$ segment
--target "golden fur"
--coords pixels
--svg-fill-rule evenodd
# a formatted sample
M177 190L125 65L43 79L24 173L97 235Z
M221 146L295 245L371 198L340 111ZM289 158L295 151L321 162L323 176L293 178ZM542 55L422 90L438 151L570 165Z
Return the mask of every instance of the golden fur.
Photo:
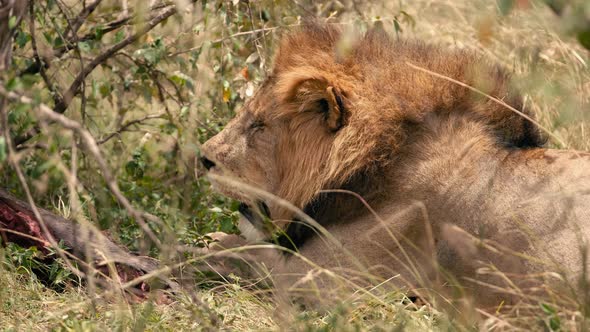
M432 287L440 278L475 282L473 293L486 303L499 303L485 291L514 285L497 273L482 274L481 267L489 264L503 271L520 274L524 286L530 286L524 275L546 269L556 271L550 257L561 257L564 269L580 271L582 264L575 237L588 235L590 199L578 193L578 188L589 189L590 164L588 154L541 149L544 139L535 126L514 112L461 86L410 67L410 63L475 87L521 110L520 97L510 85L509 75L468 51L449 51L415 42L390 40L383 31L374 30L347 43L338 29L328 25L310 24L284 37L277 52L271 74L225 129L202 146L205 165L211 170L213 185L223 193L255 207L260 200L266 203L275 226L285 230L296 214L266 196L246 189L253 186L287 201L311 216L333 236L327 243L323 236L304 235L298 243L300 253L322 267L337 268L353 276L369 272L384 279L399 274L395 286ZM291 286L310 270L309 263L295 257L266 252L253 258L273 267L276 278ZM221 178L231 178L247 185L242 187L226 182ZM271 234L258 226L260 232L249 241ZM236 237L227 237L224 246L235 245ZM358 193L362 199L342 190ZM242 227L251 223L241 220ZM494 287L481 286L490 282Z

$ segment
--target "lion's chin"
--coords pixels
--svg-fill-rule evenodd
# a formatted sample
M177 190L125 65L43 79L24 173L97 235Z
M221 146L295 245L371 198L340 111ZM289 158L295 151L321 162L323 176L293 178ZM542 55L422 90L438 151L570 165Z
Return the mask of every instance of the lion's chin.
M209 178L210 185L212 190L222 195L232 199L237 200L241 202L245 202L252 201L245 194L235 190L235 188L231 187L219 182Z
M223 181L217 181L216 174L210 172L214 176L209 176L209 181L213 190L229 198L239 201L240 204L238 209L243 218L249 221L251 225L258 229L262 229L265 228L265 220L271 220L271 215L270 210L267 204L263 201L259 199L256 199L236 189L235 187L226 185Z
M268 228L266 221L270 220L270 210L267 205L263 201L257 200L255 208L243 202L240 203L238 210L243 217L257 230L262 231Z

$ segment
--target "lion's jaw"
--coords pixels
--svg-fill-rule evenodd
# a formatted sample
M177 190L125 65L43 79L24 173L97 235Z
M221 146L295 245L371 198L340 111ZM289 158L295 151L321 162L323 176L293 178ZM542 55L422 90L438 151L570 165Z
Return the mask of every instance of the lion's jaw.
M202 160L208 170L207 176L214 190L228 197L250 204L255 203L257 191L270 192L273 184L270 170L272 170L272 158L268 158L269 154L264 151L253 151L251 142L243 130L242 117L238 117L234 120L223 130L204 144L201 148Z

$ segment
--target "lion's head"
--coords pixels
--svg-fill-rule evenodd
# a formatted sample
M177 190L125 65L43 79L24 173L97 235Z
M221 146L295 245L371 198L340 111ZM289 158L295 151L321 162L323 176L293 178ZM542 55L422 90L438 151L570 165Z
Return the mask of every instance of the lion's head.
M309 24L283 37L275 57L272 71L253 96L221 132L202 146L203 163L212 174L230 177L278 196L301 208L310 203L321 189L341 187L353 177L375 178L380 170L396 163L396 152L411 135L412 124L420 123L427 113L469 112L494 130L500 143L517 146L536 146L543 144L543 138L534 125L503 106L475 95L466 88L411 67L410 63L466 83L505 101L516 108L521 110L520 97L510 91L508 75L496 67L487 65L480 57L465 51L452 52L415 42L393 41L381 30L373 30L362 36L343 38L340 30L331 25ZM260 200L240 188L213 181L221 193L251 205ZM271 206L272 217L285 218L289 216L277 216Z

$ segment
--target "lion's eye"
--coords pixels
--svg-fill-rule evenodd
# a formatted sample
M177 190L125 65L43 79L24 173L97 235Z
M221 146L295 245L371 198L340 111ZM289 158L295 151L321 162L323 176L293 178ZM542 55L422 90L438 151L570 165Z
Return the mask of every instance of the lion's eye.
M252 123L250 127L253 130L259 130L264 128L265 126L264 122L260 120L257 120Z

